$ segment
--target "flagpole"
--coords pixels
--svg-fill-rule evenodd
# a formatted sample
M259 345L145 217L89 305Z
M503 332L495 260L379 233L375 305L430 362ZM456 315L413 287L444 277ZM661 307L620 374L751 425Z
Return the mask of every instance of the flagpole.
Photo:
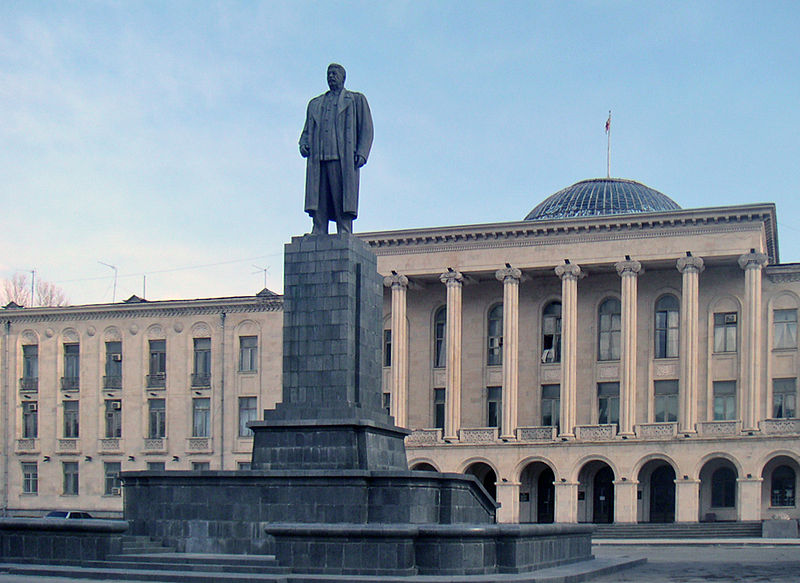
M611 127L611 110L609 110L609 115L606 123L607 143L607 178L610 178L610 157L611 149L610 145Z

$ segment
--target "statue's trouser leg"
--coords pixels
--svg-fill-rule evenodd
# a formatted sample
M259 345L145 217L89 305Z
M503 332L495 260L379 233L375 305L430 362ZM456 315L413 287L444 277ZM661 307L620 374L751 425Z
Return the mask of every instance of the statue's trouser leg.
M330 220L335 219L335 208L336 193L341 190L341 170L338 160L321 162L320 173L319 193L318 208L313 216L313 227L312 234L328 234L328 224Z
M326 195L325 200L328 220L335 220L337 224L337 233L352 233L352 216L344 213L342 209L344 196L342 174L340 160L334 161L326 161L322 163L322 172Z

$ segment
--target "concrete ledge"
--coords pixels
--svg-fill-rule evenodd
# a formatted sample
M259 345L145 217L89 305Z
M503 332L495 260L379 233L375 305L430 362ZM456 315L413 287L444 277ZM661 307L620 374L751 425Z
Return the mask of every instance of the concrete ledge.
M32 531L55 532L110 533L122 533L128 530L128 522L124 520L94 519L71 519L49 518L0 518L0 531Z
M24 518L0 518L0 557L5 561L20 559L28 559L46 561L90 561L103 560L107 556L120 553L122 546L122 535L128 528L127 521L84 519L46 519Z

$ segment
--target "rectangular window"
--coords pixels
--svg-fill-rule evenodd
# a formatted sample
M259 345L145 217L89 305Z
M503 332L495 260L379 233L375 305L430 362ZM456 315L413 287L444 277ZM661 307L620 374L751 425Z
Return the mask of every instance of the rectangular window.
M728 313L714 313L714 352L718 353L729 352L736 352L737 348L737 312L732 312Z
M193 437L209 437L210 433L210 398L196 398L192 400L193 417L192 434Z
M206 387L210 386L211 374L211 338L193 338L194 348L194 359L192 379L192 387Z
M148 399L149 413L149 438L162 438L166 436L166 416L165 399Z
M22 347L23 351L23 367L20 388L24 390L38 390L38 345L26 345Z
M392 339L392 333L391 329L385 329L383 332L383 367L390 367L392 363L391 361Z
M38 494L38 464L35 462L26 462L21 464L22 466L22 474L23 478L22 491L26 494Z
M779 349L788 349L797 347L797 309L782 309L774 311L773 318L774 348Z
M154 388L165 387L166 377L166 340L149 340L149 373L147 379L147 384L148 388Z
M500 427L502 404L502 387L487 387L487 427Z
M69 401L63 401L63 438L79 438L79 402L75 400L71 400Z
M105 342L106 352L105 372L104 383L104 388L121 388L122 374L122 343L118 341Z
M62 491L63 495L79 495L79 473L78 462L62 462L63 476L63 489Z
M258 353L258 336L240 336L240 353L239 370L242 372L250 372L257 371Z
M541 400L541 425L559 428L560 422L560 385L556 384L549 384L547 385L542 385Z
M736 420L736 381L715 381L713 384L714 406L714 420Z
M391 415L391 393L385 392L382 395L382 407L388 415Z
M604 382L598 384L598 424L619 424L619 382Z
M210 469L210 462L192 462L192 470L195 471L206 471Z
M257 397L252 396L250 397L239 397L239 437L251 437L254 433L250 430L247 425L250 421L258 420Z
M445 410L446 390L443 388L434 388L433 403L433 414L434 426L435 428L444 429L445 421Z
M63 376L61 380L61 388L65 390L77 390L79 387L79 371L80 351L78 343L63 344L64 352L64 369Z
M146 467L148 471L165 471L165 462L161 461L157 461L159 462L147 462L147 463Z
M782 418L797 418L796 399L796 378L785 378L783 379L773 379L773 418L777 419Z
M678 400L679 384L677 380L654 381L654 422L677 422Z
M105 400L105 438L121 438L122 421L122 405L121 400Z
M22 437L28 439L38 438L38 402L34 401L24 401L22 405L23 426Z
M119 476L121 469L121 462L104 462L104 468L105 484L104 495L110 495L117 496L121 495L121 484Z
M241 471L247 471L251 470L251 462L238 462L237 465L237 469Z

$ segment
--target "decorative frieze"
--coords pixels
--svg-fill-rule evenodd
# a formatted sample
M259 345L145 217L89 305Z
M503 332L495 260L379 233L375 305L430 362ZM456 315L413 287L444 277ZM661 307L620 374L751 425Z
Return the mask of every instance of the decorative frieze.
M700 422L697 424L699 436L737 436L741 431L741 421L737 420L732 420L728 421L708 421Z
M459 435L460 441L464 443L492 443L498 441L498 429L491 427L489 428L465 428L460 430Z
M74 439L65 438L63 439L57 439L57 453L77 453L79 450L79 439Z
M406 439L406 444L412 445L439 444L442 440L442 430L437 428L438 429L415 429Z
M211 444L211 438L205 437L193 437L191 438L187 438L186 443L186 453L209 453L212 451Z
M99 440L99 449L101 453L116 453L121 451L121 440L118 438L105 438Z
M584 441L607 441L612 440L615 438L617 431L617 426L614 424L606 424L602 425L590 425L576 426L577 434L577 439Z
M760 426L761 432L765 435L781 435L800 434L800 419L769 419L760 421Z
M539 426L535 427L521 427L517 429L517 439L520 441L536 441L540 442L545 441L552 441L556 439L557 429L555 426Z
M677 423L668 422L666 423L656 423L638 424L636 427L636 437L642 439L671 439L677 436Z

